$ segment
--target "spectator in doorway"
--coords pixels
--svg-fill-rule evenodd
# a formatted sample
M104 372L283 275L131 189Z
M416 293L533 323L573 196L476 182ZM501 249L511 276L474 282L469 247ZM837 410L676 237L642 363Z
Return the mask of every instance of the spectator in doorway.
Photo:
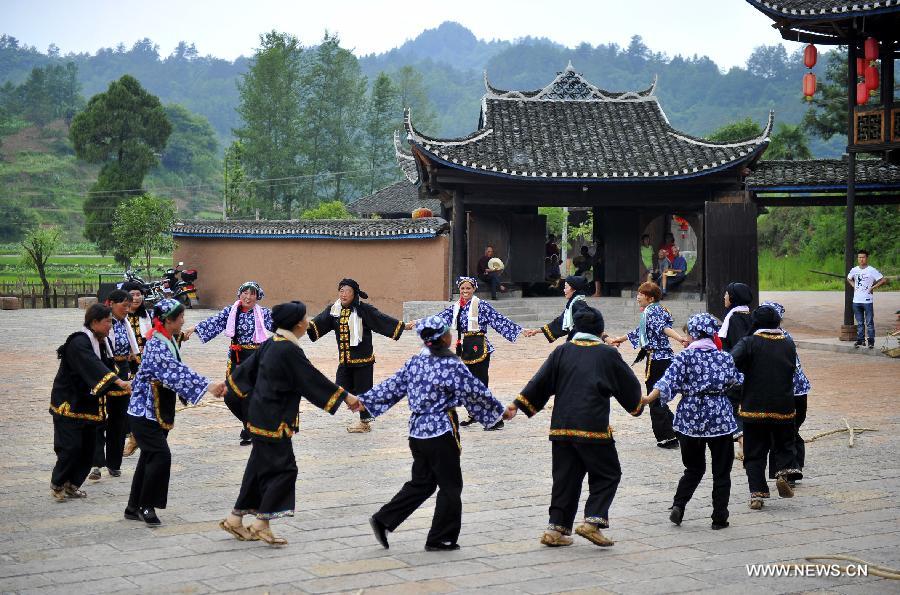
M556 244L557 239L555 235L549 233L545 247L545 256L549 258L555 254L558 258L560 255L560 249L557 243Z
M876 269L868 265L868 258L869 254L867 250L859 250L857 255L858 261L858 266L852 268L847 277L847 282L854 290L853 302L852 307L857 327L857 339L855 345L856 349L862 346L866 337L866 330L868 335L868 348L873 349L875 342L873 294L875 289L886 283L887 279Z
M666 273L671 267L672 263L669 259L667 250L665 248L661 247L658 252L657 266L648 273L648 281L651 281L662 287L664 277Z
M664 242L660 249L665 249L667 258L671 262L673 261L675 256L673 252L673 248L675 245L675 240L674 236L671 232L667 232L664 237Z
M604 280L605 272L604 264L602 254L603 256L604 247L602 243L598 243L596 247L594 257L592 263L595 292L591 297L601 297L602 293L602 289L601 284Z
M669 268L662 277L662 293L664 297L669 290L675 288L685 280L687 272L687 263L685 258L680 255L680 250L677 245L673 245L672 250L674 257Z
M643 234L641 237L641 244L640 249L641 257L641 261L646 271L649 272L653 270L653 251L649 234Z
M504 293L507 291L505 286L501 284L500 279L501 270L492 270L489 266L489 262L494 256L494 248L490 245L486 247L484 255L480 258L477 265L478 273L478 278L489 285L491 292L491 299L496 300L498 290Z
M587 276L587 273L592 269L592 260L588 245L582 245L580 249L580 254L573 259L573 263L575 267L575 276Z

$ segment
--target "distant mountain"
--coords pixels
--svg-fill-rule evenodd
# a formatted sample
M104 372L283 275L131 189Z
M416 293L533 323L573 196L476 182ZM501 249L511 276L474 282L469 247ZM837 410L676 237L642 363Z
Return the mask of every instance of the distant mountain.
M696 135L706 135L724 124L750 116L762 124L771 108L776 111L776 122L799 123L806 108L800 92L804 69L798 56L774 55L764 69L735 67L724 73L707 57L664 56L650 51L637 36L626 48L613 44L591 46L587 42L571 49L546 39L528 38L511 41L481 41L461 24L447 21L436 28L427 30L390 51L359 57L360 66L371 82L380 71L391 72L410 64L422 73L426 89L438 115L435 129L426 132L448 136L470 134L477 126L485 69L493 85L508 89L535 89L544 86L571 61L575 68L600 87L621 91L647 88L658 75L657 96L674 127ZM159 56L158 47L147 38L130 47L104 48L94 54L46 55L6 35L0 37L0 84L6 81L21 82L33 66L72 60L77 64L84 94L89 97L125 73L131 74L165 103L176 102L208 118L225 146L239 123L235 110L238 100L236 84L251 62L245 56L233 61L198 55L192 44L183 43L169 56ZM811 147L817 156L834 156L841 152L840 142L825 143L811 138ZM823 56L817 71L822 79Z

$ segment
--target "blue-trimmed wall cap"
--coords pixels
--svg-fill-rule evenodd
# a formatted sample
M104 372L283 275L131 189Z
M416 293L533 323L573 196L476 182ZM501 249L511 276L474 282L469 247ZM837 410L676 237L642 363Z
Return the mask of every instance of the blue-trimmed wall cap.
M365 219L343 220L268 220L264 221L248 220L210 221L195 220L177 222L172 230L173 236L180 237L241 238L345 239L350 240L381 240L430 238L449 233L449 224L443 218L434 217L413 219Z

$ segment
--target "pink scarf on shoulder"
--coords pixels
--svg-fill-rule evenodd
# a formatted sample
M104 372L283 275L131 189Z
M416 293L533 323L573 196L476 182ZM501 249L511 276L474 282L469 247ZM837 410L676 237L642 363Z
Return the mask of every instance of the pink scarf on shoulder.
M268 336L263 319L262 308L257 304L253 306L254 326L253 343L260 344L267 340ZM224 334L231 339L235 336L237 315L241 308L241 300L237 300L233 305L230 310Z

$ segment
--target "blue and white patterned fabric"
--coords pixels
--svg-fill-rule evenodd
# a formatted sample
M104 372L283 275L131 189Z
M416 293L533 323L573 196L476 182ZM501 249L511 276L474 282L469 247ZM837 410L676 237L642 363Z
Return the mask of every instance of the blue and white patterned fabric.
M119 320L114 317L111 331L114 335L113 348L113 356L131 356L131 346L128 333L129 322L127 317L121 320Z
M188 402L194 404L200 401L210 383L209 379L196 373L178 359L172 351L174 344L168 343L156 333L146 342L140 366L132 383L132 392L127 414L137 417L143 417L152 421L158 421L155 412L154 399L151 382L157 381L174 392Z
M662 377L654 386L660 393L660 403L667 404L679 393L683 396L676 409L673 427L679 433L694 437L712 437L732 434L738 430L732 406L725 393L730 386L743 383L743 374L738 371L731 354L712 348L688 348L676 355Z
M804 395L808 395L811 389L811 385L804 371L798 354L796 362L796 366L793 378L794 396ZM779 303L770 301L765 301L760 306L769 306L775 309L779 316L783 319L785 311L784 306ZM792 337L788 331L784 331L786 337L793 341Z
M717 335L720 328L720 323L715 317L708 313L705 312L692 315L688 320L687 325L687 331L690 336L696 338L711 338Z
M202 342L205 343L216 337L226 329L228 319L232 306L227 306L219 313L204 320L196 325L195 329ZM245 312L241 309L237 314L235 325L235 341L240 344L250 344L254 343L253 339L255 327L254 313L252 309ZM275 331L271 310L260 306L265 328L271 332Z
M435 356L425 347L421 352L408 360L401 369L392 376L358 397L368 411L375 417L381 416L406 395L410 412L409 427L409 437L423 439L432 438L454 431L451 419L451 410L457 407L464 406L472 417L487 428L495 425L502 417L504 407L484 384L473 376L459 358L454 356Z
M491 327L507 340L514 343L523 331L522 327L500 313L488 302L480 299L478 310L479 331L486 333ZM468 312L471 304L471 300L460 309L459 316L461 320L460 327L460 332L466 332L473 329L468 329ZM455 329L453 318L453 304L437 314L451 329ZM493 352L494 348L489 339L485 337L489 354Z
M802 365L798 353L796 360L796 365L793 377L793 387L795 396L804 395L808 395L811 390L811 384L802 367ZM793 338L788 331L784 331L785 337L794 342Z
M431 345L439 339L450 330L444 319L437 315L433 315L419 320L416 326L417 333L426 345Z
M646 343L645 348L651 350L650 359L655 360L673 359L674 353L669 342L669 338L664 333L664 329L673 327L673 321L669 312L661 305L654 302L647 306L642 314L645 318ZM642 347L640 338L641 330L640 324L637 328L627 334L628 339L634 349Z

